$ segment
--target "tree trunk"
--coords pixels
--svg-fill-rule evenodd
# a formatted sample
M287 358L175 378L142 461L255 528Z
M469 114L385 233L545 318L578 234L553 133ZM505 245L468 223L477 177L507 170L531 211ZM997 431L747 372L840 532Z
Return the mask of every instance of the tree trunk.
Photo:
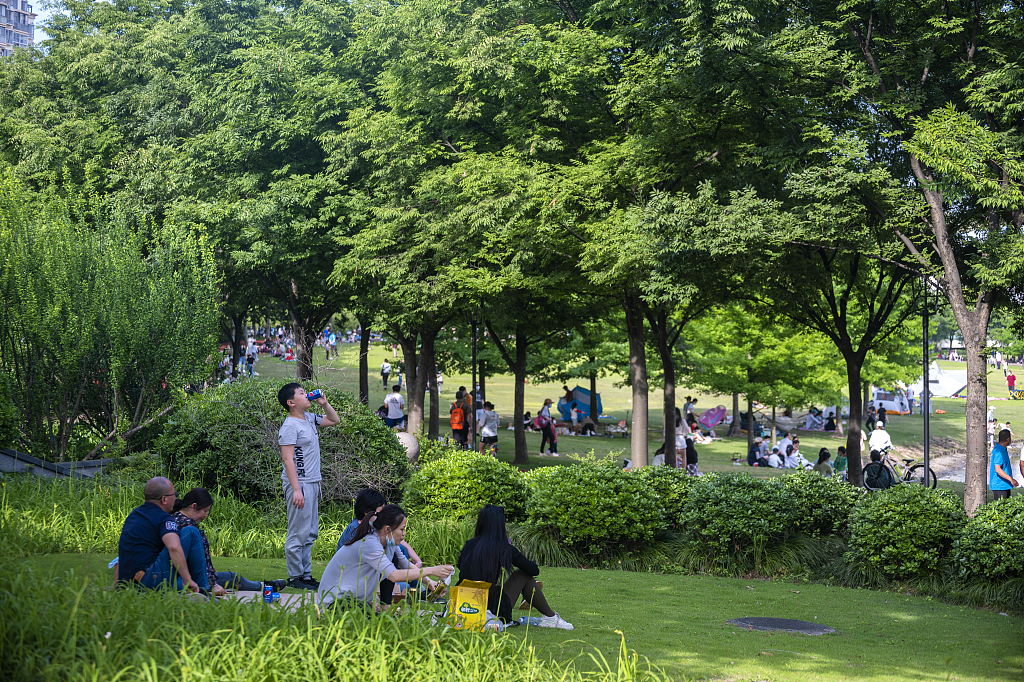
M359 401L365 405L369 405L368 353L370 336L370 331L366 322L361 318L357 318L360 324L361 331L360 340L359 370ZM387 391L387 387L385 387L385 394Z
M675 423L675 412L676 404L674 363L669 350L662 349L662 357L664 380L664 398L663 413L666 426L666 434L664 450L665 465L672 468L676 468Z
M749 452L753 445L755 436L754 435L753 401L752 396L748 394L746 397L748 410L747 411L748 416L747 441L747 452Z
M862 404L852 397L858 395L862 390L865 397L863 404L866 405L868 395L868 383L862 381L861 375L862 367L862 359L855 357L847 357L848 392L851 397L850 408L849 428L846 442L848 466L848 479L851 484L859 487L863 485L863 467L861 449L862 417Z
M965 333L961 327L964 339L967 368L966 434L967 456L965 476L964 503L968 515L972 516L978 508L986 503L988 487L988 454L986 422L987 398L987 366L985 354L985 342L979 343L975 333Z
M313 358L313 353L315 349L316 331L306 320L302 319L294 311L292 312L293 332L296 346L297 372L298 381L309 380L314 377Z
M521 342L519 333L517 337L513 370L515 384L514 393L514 438L515 452L513 464L521 466L528 464L528 450L523 422L525 398L525 387L527 356L527 349L526 344Z
M732 396L733 399L732 404L732 422L727 437L736 437L742 434L741 433L739 411L739 393L733 393Z
M486 401L486 389L485 376L486 362L483 360L479 360L479 380L481 401Z
M437 382L437 372L436 357L433 351L434 349L432 341L428 373L425 379L430 391L430 406L428 424L428 438L435 441L439 438L440 422L440 403L439 390Z
M231 376L237 378L238 374L238 365L241 358L243 340L245 332L244 327L246 312L232 318L233 327L232 340L232 365Z
M632 393L631 448L631 458L634 468L640 468L648 464L647 434L648 420L648 383L646 369L646 356L643 309L638 290L630 290L625 293L624 302L629 348L629 368Z
M406 384L408 388L408 401L409 405L408 420L408 431L413 434L422 432L424 412L425 395L427 386L426 380L429 375L429 369L433 359L433 350L436 333L432 334L427 329L421 329L421 343L418 360L415 366L416 370L410 370L407 362L406 367ZM414 371L415 377L408 376Z

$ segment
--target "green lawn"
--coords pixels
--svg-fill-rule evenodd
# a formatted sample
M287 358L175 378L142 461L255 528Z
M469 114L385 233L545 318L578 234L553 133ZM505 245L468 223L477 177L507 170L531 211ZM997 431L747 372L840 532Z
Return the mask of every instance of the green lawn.
M632 573L600 570L542 569L546 595L553 607L577 627L571 632L535 628L511 630L507 636L528 638L545 654L560 660L577 659L580 666L593 667L588 655L597 651L612 660L617 655L622 631L630 647L678 679L803 681L818 680L923 680L1000 681L1024 679L1024 624L1020 618L895 593L855 590L805 583ZM840 633L823 637L741 630L726 623L729 619L748 616L771 616L815 621L835 627ZM109 582L108 555L44 555L18 561L38 572L62 575L70 569ZM256 580L283 576L283 559L219 559L215 560L218 570L236 570Z

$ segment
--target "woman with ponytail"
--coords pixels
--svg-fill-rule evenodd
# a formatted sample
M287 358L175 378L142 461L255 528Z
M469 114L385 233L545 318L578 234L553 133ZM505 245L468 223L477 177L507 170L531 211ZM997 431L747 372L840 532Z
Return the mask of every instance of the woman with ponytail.
M381 604L390 605L394 583L415 581L431 576L444 580L455 569L449 565L415 568L397 547L405 538L407 521L405 512L398 505L390 504L385 506L375 515L367 514L360 523L353 537L338 550L327 566L322 577L319 592L321 606L329 606L336 602L349 601L357 605L375 609L375 597L379 591Z

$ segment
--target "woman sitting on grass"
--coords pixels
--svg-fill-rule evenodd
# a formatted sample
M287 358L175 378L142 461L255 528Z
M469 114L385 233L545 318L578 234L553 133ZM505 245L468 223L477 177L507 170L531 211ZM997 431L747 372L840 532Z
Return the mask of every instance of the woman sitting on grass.
M551 609L545 599L536 578L540 568L511 545L507 535L505 514L503 507L487 504L479 511L474 537L467 541L461 551L456 565L460 571L460 583L465 580L486 582L491 584L488 596L488 610L506 624L513 622L512 609L515 602L522 598L526 604L538 610L542 615L540 626L570 630L574 627ZM508 574L505 582L501 582L503 572Z
M819 458L817 462L813 467L813 471L814 471L827 478L832 477L833 473L833 469L829 462L831 456L828 448L821 448L819 452Z
M433 576L444 579L455 570L449 564L423 568L415 568L397 546L404 540L407 521L405 512L398 505L388 504L375 515L367 514L360 523L353 537L338 550L327 566L321 579L319 591L320 604L326 607L345 600L359 607L376 610L375 600L379 591L381 604L391 605L393 583L410 582ZM383 581L387 589L380 589Z
M209 516L213 503L213 498L204 487L192 488L183 498L176 499L173 515L180 529L191 525L199 530L204 548L206 565L209 583L215 596L222 596L226 593L225 588L247 591L262 591L264 587L263 582L249 580L234 572L216 572L213 566L209 542L205 533L198 525ZM283 579L267 582L277 591L283 590L287 582Z
M685 440L685 459L686 465L685 469L686 473L692 476L701 476L698 467L698 457L693 438L688 435Z

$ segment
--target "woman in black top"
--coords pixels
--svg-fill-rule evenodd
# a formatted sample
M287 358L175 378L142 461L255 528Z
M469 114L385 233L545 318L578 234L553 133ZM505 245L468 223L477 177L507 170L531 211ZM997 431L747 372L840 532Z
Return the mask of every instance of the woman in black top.
M542 614L540 626L572 630L573 626L564 620L549 607L536 581L539 570L538 566L512 546L507 535L505 514L502 507L488 504L479 512L474 537L468 540L461 551L456 565L460 572L460 583L465 580L486 582L491 584L488 597L488 610L506 624L512 622L512 609L515 602L521 597ZM503 572L507 574L505 581L501 582Z

